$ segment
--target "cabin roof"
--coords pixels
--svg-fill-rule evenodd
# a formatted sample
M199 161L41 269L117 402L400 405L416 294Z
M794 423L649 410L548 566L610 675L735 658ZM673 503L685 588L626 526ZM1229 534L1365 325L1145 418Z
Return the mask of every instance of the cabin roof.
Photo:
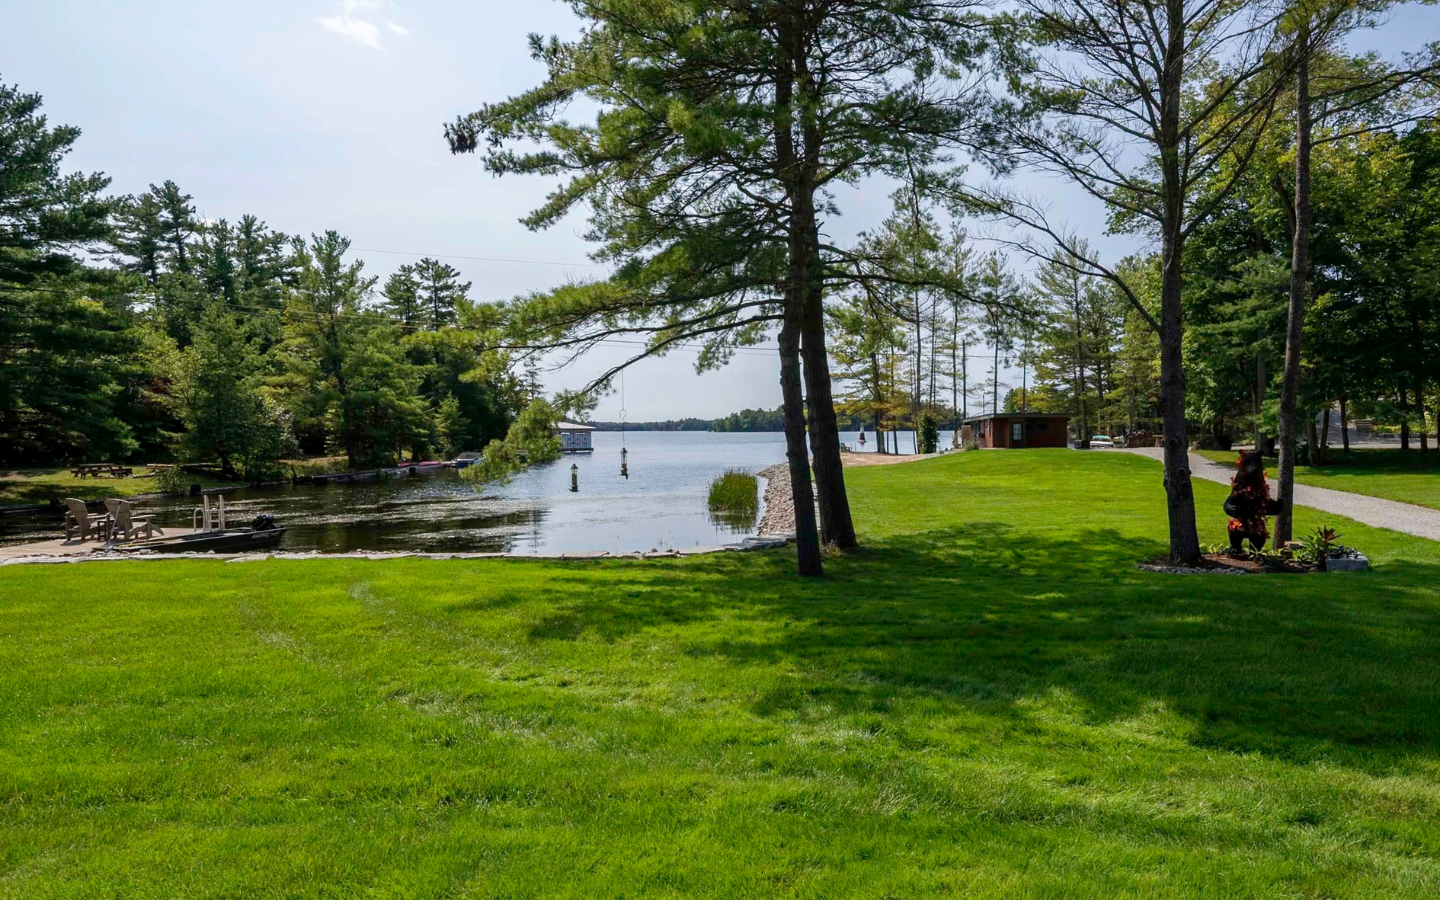
M977 416L971 416L963 420L965 423L978 422L997 418L1014 419L1043 419L1062 418L1067 419L1071 417L1068 413L1042 413L1029 412L1025 413L1008 413L988 414Z

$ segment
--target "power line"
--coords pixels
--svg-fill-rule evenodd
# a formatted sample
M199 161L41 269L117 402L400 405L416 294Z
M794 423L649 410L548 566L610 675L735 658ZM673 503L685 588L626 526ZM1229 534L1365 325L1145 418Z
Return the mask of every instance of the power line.
M455 259L472 261L565 267L575 267L608 268L604 265L596 263L585 263L498 258L447 254L419 253L411 251L406 251L371 248L353 248L354 252L365 253L376 253L425 257L440 259Z

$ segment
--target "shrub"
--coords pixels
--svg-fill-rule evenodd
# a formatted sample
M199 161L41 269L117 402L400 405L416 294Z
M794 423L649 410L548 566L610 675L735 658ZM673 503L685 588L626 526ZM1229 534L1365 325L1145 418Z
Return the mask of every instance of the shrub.
M932 454L938 451L939 440L937 423L933 416L927 414L922 419L920 435L920 445L919 452L923 454Z
M192 479L183 471L182 466L178 463L170 467L158 470L154 482L159 492L168 495L182 495L187 493Z

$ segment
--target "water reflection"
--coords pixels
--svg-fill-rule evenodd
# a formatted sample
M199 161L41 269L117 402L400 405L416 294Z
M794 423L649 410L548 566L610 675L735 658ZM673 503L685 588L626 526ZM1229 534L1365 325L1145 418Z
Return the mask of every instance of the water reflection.
M754 532L756 517L716 519L710 515L706 501L710 481L730 467L754 472L785 459L782 434L632 433L625 436L629 478L620 476L621 434L595 433L593 454L564 457L560 462L531 470L508 485L477 493L451 469L435 475L350 485L294 486L224 492L230 524L243 524L260 512L268 512L289 529L281 550L339 552L348 550L521 553L602 550L614 552L675 549L730 543ZM0 543L20 543L59 536L58 515L0 515ZM162 526L189 526L195 501L189 497L148 500L141 505ZM576 465L580 491L569 492L571 464Z

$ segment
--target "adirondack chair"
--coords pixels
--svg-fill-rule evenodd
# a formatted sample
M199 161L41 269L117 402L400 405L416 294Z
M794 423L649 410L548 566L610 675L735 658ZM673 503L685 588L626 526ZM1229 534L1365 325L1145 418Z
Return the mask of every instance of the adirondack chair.
M68 497L65 501L67 508L65 523L65 539L79 538L81 541L104 538L106 530L104 524L108 517L102 514L91 514L83 501Z
M106 506L111 509L113 521L110 533L115 540L131 540L143 533L148 538L153 537L156 530L163 534L163 530L154 525L149 517L138 517L133 515L130 502L122 500L106 500Z

